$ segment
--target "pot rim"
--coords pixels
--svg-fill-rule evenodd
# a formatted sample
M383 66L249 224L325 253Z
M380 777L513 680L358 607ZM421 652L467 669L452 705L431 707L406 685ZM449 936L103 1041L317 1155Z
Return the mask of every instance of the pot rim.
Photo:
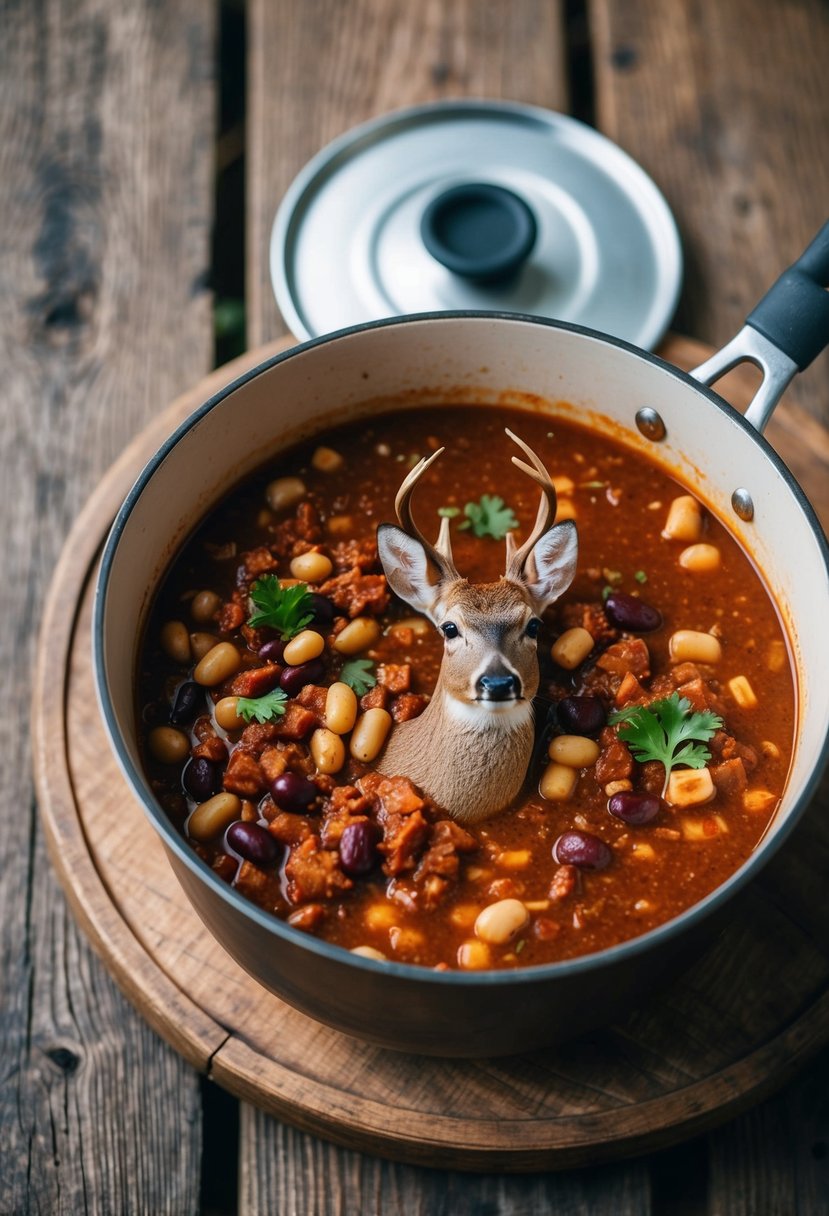
M106 599L114 557L127 522L144 489L179 441L204 417L245 384L279 364L313 349L370 330L422 323L478 320L512 322L571 332L618 348L637 359L649 362L681 381L741 428L756 443L787 484L816 540L829 581L829 545L813 508L789 469L763 436L717 393L665 360L626 341L576 324L521 313L459 310L418 313L364 322L307 340L256 365L222 388L183 421L147 462L117 513L104 548L96 584L92 628L93 654L98 704L119 766L167 849L171 849L195 876L239 914L290 944L335 963L415 982L464 987L484 987L547 982L597 968L614 967L691 930L739 892L784 844L808 807L829 759L829 735L802 792L778 830L762 839L753 853L733 875L699 902L650 931L602 950L553 963L509 970L444 971L388 960L371 960L308 934L271 915L227 885L187 846L146 789L144 776L131 761L110 695L104 653L104 623Z

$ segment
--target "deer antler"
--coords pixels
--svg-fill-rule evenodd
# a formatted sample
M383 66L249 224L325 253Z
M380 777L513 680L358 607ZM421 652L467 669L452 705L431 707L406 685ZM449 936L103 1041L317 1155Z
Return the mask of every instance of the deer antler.
M421 459L405 478L398 491L395 501L395 507L400 524L405 532L419 541L445 577L461 578L454 563L451 547L448 518L442 518L438 539L435 545L431 544L421 532L415 523L411 511L411 497L415 487L427 470L445 449L441 447L429 457Z
M557 497L555 488L543 463L527 444L506 427L506 433L521 449L532 464L528 464L516 456L511 456L512 463L528 475L540 486L542 493L536 518L531 533L517 550L511 533L507 533L506 542L507 549L505 578L520 581L525 564L537 542L553 524L557 508Z

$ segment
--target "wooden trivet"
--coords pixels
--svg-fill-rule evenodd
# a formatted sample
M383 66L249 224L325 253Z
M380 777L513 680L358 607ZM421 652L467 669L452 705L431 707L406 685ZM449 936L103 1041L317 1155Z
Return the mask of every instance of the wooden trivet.
M185 899L164 856L161 844L116 767L97 709L90 646L91 601L98 555L112 518L141 466L183 417L236 375L287 344L258 349L213 374L173 404L133 442L105 477L71 531L51 585L39 644L33 719L37 789L50 854L75 915L123 991L153 1027L191 1063L233 1093L288 1122L352 1148L423 1165L468 1169L534 1170L566 1167L649 1151L703 1130L748 1106L781 1085L829 1036L829 905L824 897L829 845L827 783L813 806L786 847L735 908L732 922L703 959L672 986L622 1023L557 1048L495 1061L450 1061L403 1055L361 1043L306 1018L261 988L215 943ZM799 408L782 405L768 433L827 522L829 518L829 435ZM685 339L669 338L661 354L686 369L706 359L709 349ZM727 394L740 405L750 393L746 380L732 374Z

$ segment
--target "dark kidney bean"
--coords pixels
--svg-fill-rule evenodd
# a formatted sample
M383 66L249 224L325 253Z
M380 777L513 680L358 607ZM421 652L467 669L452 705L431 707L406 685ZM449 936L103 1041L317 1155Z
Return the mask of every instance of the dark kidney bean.
M296 666L286 666L282 673L279 682L281 688L291 697L295 697L305 685L318 683L324 675L324 664L319 660L312 660L306 663Z
M608 806L609 812L617 818L630 825L641 825L651 822L658 815L661 808L661 799L656 795L644 793L636 793L632 791L621 791L609 797Z
M608 618L615 627L628 631L640 633L653 631L661 627L663 620L661 612L637 597L620 592L613 592L605 602L605 611Z
M284 650L286 643L280 639L275 639L266 642L259 650L259 657L267 661L279 664L282 660Z
M218 766L202 756L191 760L185 768L182 775L182 783L186 791L197 801L203 801L213 796L220 788L220 776Z
M598 734L607 723L607 713L601 699L591 696L573 696L562 698L558 705L558 721L563 730L569 733L584 735Z
M243 858L256 864L267 865L274 863L278 853L278 843L267 829L259 824L251 822L236 821L227 830L225 839L228 846Z
M298 813L307 810L310 805L318 796L318 791L316 785L308 779L298 774L291 772L285 772L271 783L270 789L273 800L283 810Z
M313 619L309 627L313 628L318 627L324 629L328 629L333 623L335 612L334 606L328 598L318 593L310 593L312 604Z
M170 723L174 725L185 725L194 721L204 707L204 688L193 681L187 681L179 686L176 693L173 706L169 716Z
M377 834L374 825L365 820L347 825L343 830L339 847L341 868L349 875L361 875L370 871L377 862Z
M553 845L553 855L558 864L571 865L590 870L604 870L612 861L612 852L608 845L598 837L590 833L576 830L571 830L560 835Z

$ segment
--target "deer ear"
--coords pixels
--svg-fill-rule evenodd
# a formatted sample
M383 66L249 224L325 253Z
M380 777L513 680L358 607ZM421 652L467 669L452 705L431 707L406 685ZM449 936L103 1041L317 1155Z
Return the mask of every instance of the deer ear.
M390 524L379 524L377 531L378 553L389 585L394 593L417 611L431 617L438 597L440 583L444 573L427 552L421 543L400 528Z
M535 602L540 613L559 598L569 587L575 575L578 557L578 543L576 527L572 519L553 526L537 541L525 565L524 582L527 590Z

